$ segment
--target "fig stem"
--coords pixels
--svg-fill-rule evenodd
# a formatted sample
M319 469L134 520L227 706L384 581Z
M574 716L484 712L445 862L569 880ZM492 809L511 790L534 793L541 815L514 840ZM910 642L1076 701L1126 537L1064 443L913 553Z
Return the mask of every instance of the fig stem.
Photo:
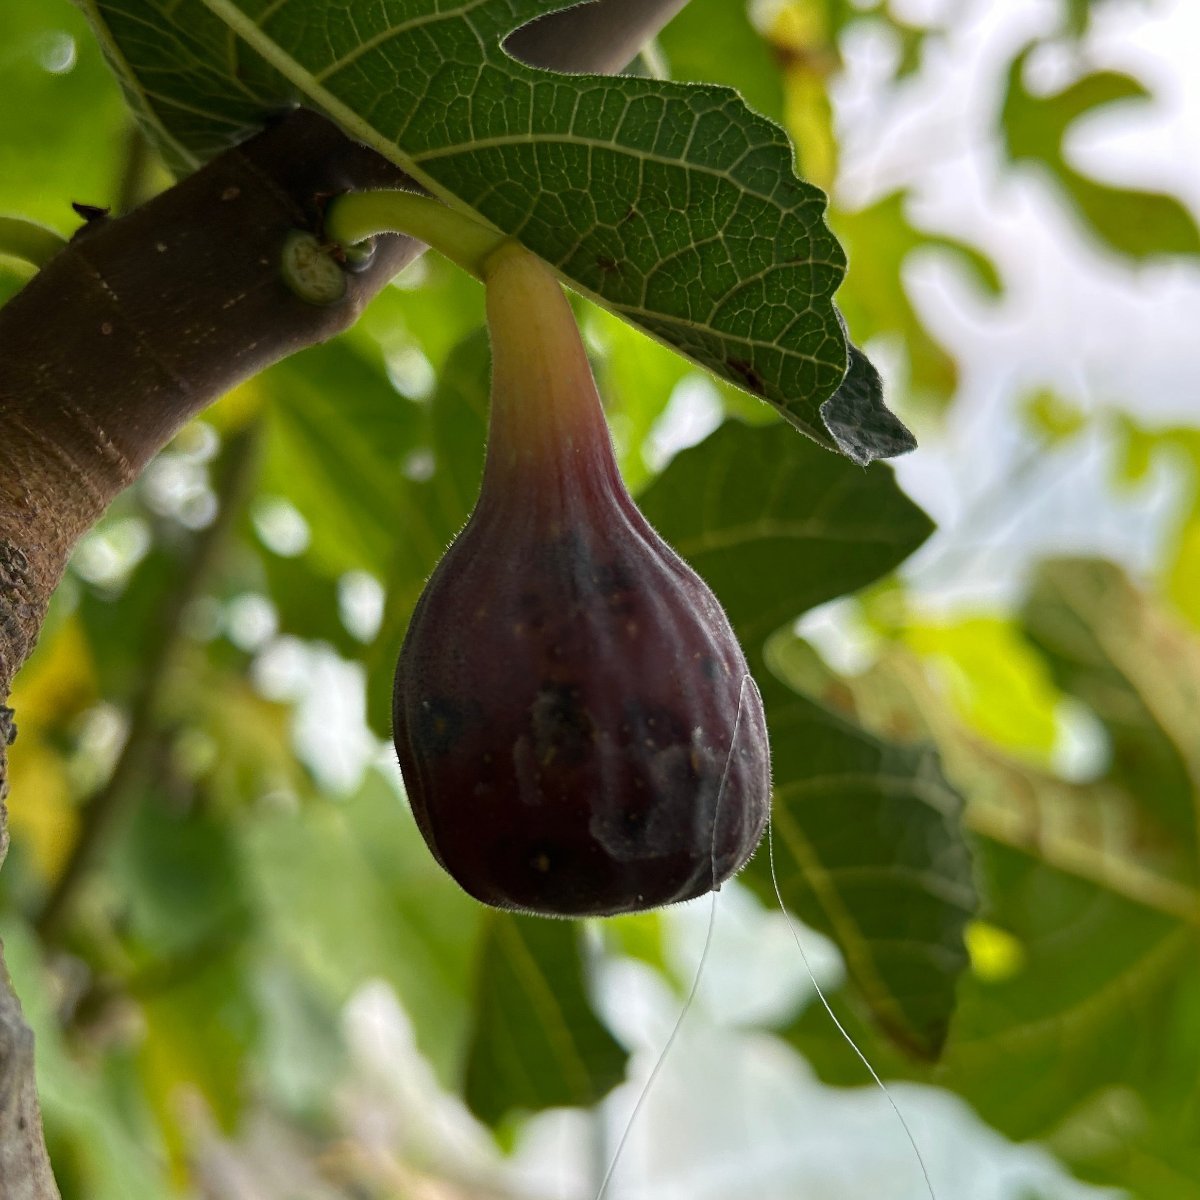
M327 206L325 217L325 234L350 251L355 245L381 233L403 233L424 242L477 278L483 278L483 264L487 257L507 240L507 236L429 196L407 190L371 190L346 193L336 197Z
M40 268L68 244L66 240L52 230L36 222L14 216L0 216L0 256L10 257Z
M552 268L517 242L509 239L488 255L482 266L492 350L492 389L487 474L523 476L532 468L543 473L555 463L554 473L577 474L585 458L593 464L588 476L616 476L610 437L589 362L572 308Z

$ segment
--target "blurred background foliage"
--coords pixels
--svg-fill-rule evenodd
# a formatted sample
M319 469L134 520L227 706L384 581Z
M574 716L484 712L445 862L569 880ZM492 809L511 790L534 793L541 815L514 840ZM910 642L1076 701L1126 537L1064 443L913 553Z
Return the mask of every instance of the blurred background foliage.
M892 404L923 443L910 460L860 471L778 426L765 406L708 379L597 308L578 305L626 477L653 521L715 586L756 663L771 714L778 799L772 851L783 894L840 1018L896 1092L943 1198L1200 1195L1200 859L1200 431L1195 422L1200 359L1180 313L1200 295L1196 113L1183 47L1200 32L1185 0L1028 0L1021 3L692 0L636 69L727 83L792 133L802 173L832 193L831 222L852 260L839 300L854 335L883 366ZM67 1200L139 1197L591 1197L693 978L709 904L584 926L483 912L439 872L407 815L387 735L393 660L423 581L471 507L482 461L488 363L480 287L429 254L381 295L351 333L282 364L225 398L179 436L80 546L13 698L20 734L11 755L11 850L0 878L0 937L37 1037L39 1078L51 1153ZM723 894L697 1006L642 1111L610 1196L924 1196L909 1147L812 991L776 898L765 850ZM0 8L0 72L10 116L0 133L0 208L71 231L71 200L125 209L169 182L135 134L82 18L65 0L10 0ZM22 269L0 259L0 296L21 286ZM974 868L955 831L961 801Z

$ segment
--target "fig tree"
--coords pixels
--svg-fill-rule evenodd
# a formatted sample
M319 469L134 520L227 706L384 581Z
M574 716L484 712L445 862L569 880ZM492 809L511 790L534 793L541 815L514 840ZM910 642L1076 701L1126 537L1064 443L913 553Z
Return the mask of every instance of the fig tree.
M476 508L419 597L400 656L394 690L394 738L414 817L435 858L468 893L493 906L557 916L610 915L686 900L714 889L744 864L760 840L769 807L769 750L761 702L730 624L710 588L651 528L622 484L593 376L569 305L548 267L512 243L491 256L484 271L493 355L492 395L486 464Z

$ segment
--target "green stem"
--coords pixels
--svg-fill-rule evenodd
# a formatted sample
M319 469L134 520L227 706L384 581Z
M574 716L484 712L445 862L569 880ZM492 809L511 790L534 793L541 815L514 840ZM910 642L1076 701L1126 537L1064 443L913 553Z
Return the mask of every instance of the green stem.
M67 245L66 240L49 228L22 218L0 215L0 254L23 261L40 268Z
M331 239L348 248L380 233L403 233L424 242L476 277L482 278L484 261L509 237L454 210L435 199L415 192L400 190L349 192L334 199L326 210L325 233Z

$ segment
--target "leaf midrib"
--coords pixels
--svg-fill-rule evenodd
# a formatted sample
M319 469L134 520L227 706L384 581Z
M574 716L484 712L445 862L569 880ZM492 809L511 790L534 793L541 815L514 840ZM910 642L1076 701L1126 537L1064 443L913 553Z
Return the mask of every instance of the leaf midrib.
M547 980L513 920L502 917L499 922L500 942L508 957L511 969L530 1002L532 1008L541 1018L541 1027L558 1063L564 1080L572 1095L578 1098L586 1098L590 1090L588 1069L575 1044L570 1028Z
M230 28L265 61L304 95L319 104L348 133L403 169L417 181L445 202L461 210L463 206L459 200L425 172L421 171L417 163L343 102L321 85L311 73L287 53L231 0L200 0L206 9Z
M1194 927L1200 927L1200 893L1126 861L1117 875L1109 869L1110 859L1100 854L1090 844L1064 837L1061 833L1039 829L1033 837L1028 834L1026 821L997 805L977 801L967 806L966 824L973 832L1025 855L1049 868L1091 884L1116 896Z
M896 994L883 980L876 970L870 942L842 902L837 887L827 875L819 855L785 807L777 804L771 816L772 827L779 832L786 848L800 868L800 876L805 879L836 934L851 973L858 985L870 999L871 1007L879 1014L888 1014L894 1031L905 1031L905 1041L916 1033L903 1011Z

